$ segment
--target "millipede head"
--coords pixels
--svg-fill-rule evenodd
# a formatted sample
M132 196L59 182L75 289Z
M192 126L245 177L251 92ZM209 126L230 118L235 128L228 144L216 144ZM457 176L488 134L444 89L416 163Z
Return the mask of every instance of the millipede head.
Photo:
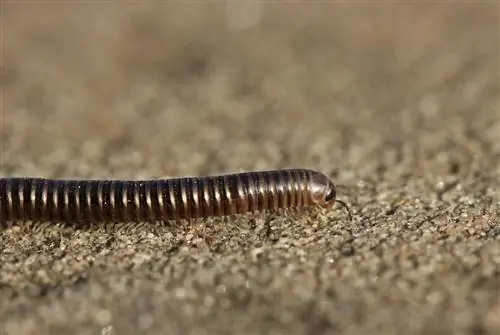
M323 209L331 209L337 202L346 209L348 216L349 220L352 221L352 214L350 209L347 204L340 200L336 199L336 188L334 183L325 176L321 174L317 174L314 180L313 185L313 201L320 205Z
M347 213L349 221L352 221L352 214L350 209L348 205L344 202L340 200L336 199L336 190L335 186L331 181L328 186L325 193L324 206L322 206L328 209L332 208L336 203L337 203L344 207Z
M329 182L326 187L324 192L325 196L323 201L324 203L323 207L328 208L328 209L332 208L334 204L336 201L336 189L335 185L331 182Z

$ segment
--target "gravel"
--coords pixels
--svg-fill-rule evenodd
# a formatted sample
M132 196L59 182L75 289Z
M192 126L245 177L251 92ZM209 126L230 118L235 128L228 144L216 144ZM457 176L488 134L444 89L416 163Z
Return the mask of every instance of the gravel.
M183 226L152 224L111 226L98 224L86 230L59 224L35 225L23 222L0 230L0 334L402 334L498 334L500 330L500 151L498 4L493 2L423 4L267 4L247 8L248 17L221 4L179 3L114 4L9 3L3 4L3 53L0 175L63 178L154 178L294 167L312 168L330 175L339 185L339 197L351 206L355 216L351 223L340 206L330 211L206 220ZM248 25L237 25L246 17Z

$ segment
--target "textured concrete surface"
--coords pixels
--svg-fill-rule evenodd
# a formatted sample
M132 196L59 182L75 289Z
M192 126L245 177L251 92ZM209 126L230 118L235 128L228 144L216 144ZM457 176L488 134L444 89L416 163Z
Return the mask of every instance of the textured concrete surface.
M499 3L400 4L285 4L261 5L260 12L228 10L222 5L144 3L115 6L102 2L71 4L3 3L3 53L0 175L72 178L150 178L290 167L309 167L326 173L339 183L339 196L353 207L354 220L350 223L341 209L286 217L242 217L232 221L213 220L193 227L175 228L158 225L106 227L78 230L65 226L33 226L22 224L0 230L0 334L491 334L500 332L500 219Z

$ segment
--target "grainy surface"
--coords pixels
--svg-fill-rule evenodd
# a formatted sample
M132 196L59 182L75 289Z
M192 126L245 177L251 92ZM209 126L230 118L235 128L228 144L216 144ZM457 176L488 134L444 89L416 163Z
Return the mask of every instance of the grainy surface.
M244 217L226 222L212 220L198 226L98 226L88 230L23 225L0 230L0 334L425 334L491 334L500 331L500 242L499 4L490 3L406 4L287 4L261 5L258 26L237 25L233 9L229 18L223 5L147 3L114 5L101 2L71 4L4 3L3 8L3 105L1 130L1 175L73 178L149 178L289 167L308 167L324 172L343 185L338 194L354 208L354 221L348 222L343 210L268 220Z

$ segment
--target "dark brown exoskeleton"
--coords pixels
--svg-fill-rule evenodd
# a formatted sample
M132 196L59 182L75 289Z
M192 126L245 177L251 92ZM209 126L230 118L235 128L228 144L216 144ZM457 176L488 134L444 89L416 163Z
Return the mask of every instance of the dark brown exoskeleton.
M36 178L0 178L0 223L17 221L102 222L120 222L161 221L204 218L233 215L252 212L267 212L284 209L297 209L315 206L331 209L335 203L340 203L347 211L350 220L352 217L349 208L344 202L336 199L336 189L334 183L322 173L305 169L288 169L282 170L249 172L203 177L193 177L137 181L111 180L60 180Z

